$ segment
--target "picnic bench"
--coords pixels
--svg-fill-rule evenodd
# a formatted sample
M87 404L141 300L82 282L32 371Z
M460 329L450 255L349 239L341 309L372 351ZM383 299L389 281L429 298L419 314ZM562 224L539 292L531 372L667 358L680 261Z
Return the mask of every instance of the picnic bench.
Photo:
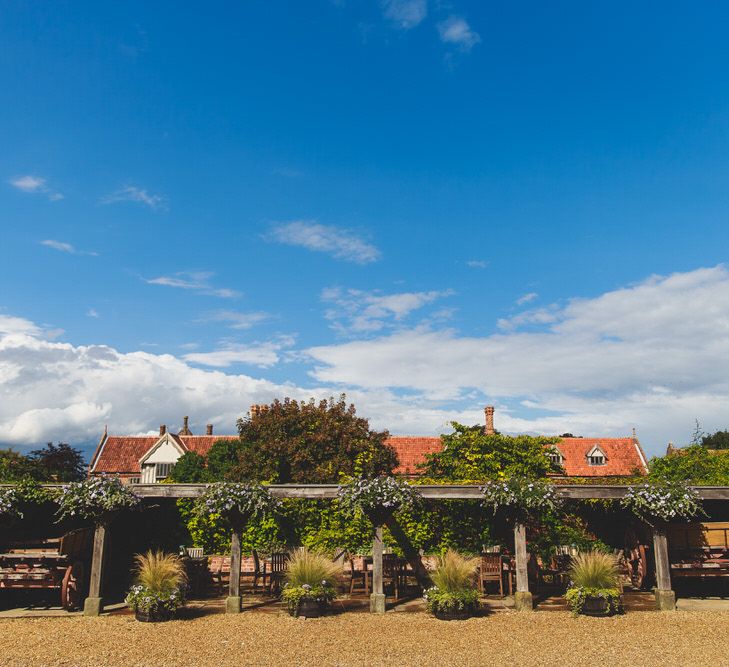
M671 575L678 578L729 578L729 522L704 522L685 524L673 524L668 527L667 534L669 545L669 555Z
M87 527L65 533L60 537L5 543L0 549L0 589L57 589L60 593L60 602L62 607L68 611L80 608L84 598L88 582L86 563L89 559L92 533Z

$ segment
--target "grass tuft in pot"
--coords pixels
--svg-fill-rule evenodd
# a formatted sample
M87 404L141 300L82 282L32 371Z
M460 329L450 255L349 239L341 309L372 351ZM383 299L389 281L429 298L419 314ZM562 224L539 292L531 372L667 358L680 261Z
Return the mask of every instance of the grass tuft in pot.
M436 567L431 576L434 586L424 592L428 610L437 617L445 619L466 618L477 612L479 607L479 593L475 585L475 576L479 560L475 558L468 558L453 550L448 550L445 554L440 556Z
M151 550L146 553L135 555L136 571L135 584L130 590L126 599L127 605L135 611L138 620L149 621L158 621L169 620L185 602L185 590L187 579L183 564L176 555Z
M320 615L328 603L336 598L336 583L341 574L341 568L324 553L301 547L292 552L288 562L285 578L286 582L282 592L282 599L286 602L289 612L294 616L316 616Z
M622 612L622 606L621 593L619 587L619 575L617 559L611 554L598 551L589 551L573 557L569 572L571 583L566 595L567 603L575 614L580 614L604 616Z

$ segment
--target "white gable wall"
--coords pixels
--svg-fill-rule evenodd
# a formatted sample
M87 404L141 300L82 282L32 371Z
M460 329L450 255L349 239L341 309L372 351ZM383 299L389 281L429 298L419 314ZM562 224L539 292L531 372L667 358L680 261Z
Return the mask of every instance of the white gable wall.
M144 461L145 464L164 463L175 463L182 455L178 447L172 442L172 441L168 440L159 445Z

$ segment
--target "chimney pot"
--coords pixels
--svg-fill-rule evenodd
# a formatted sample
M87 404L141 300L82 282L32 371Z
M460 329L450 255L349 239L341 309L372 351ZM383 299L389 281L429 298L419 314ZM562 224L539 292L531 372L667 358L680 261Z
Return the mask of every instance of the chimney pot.
M485 406L485 435L492 435L495 433L494 426L494 406Z
M213 424L207 424L206 427L206 434L209 435L213 435Z
M166 425L162 424L161 426L160 424L159 432L160 436L165 434L167 429Z

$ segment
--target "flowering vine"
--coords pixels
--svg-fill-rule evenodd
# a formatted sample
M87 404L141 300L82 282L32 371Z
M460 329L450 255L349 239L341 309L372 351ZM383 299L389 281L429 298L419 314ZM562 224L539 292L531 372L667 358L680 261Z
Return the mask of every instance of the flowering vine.
M66 485L62 487L57 499L59 506L57 513L59 521L68 517L77 517L97 521L116 512L127 509L137 509L141 502L140 498L135 494L116 477L102 475Z
M637 487L629 487L625 496L621 501L621 505L631 511L639 518L651 526L657 521L667 522L675 520L688 520L699 515L705 515L699 495L694 489L680 482L662 482L653 484L647 483Z
M554 486L543 480L537 480L520 477L514 477L506 480L489 482L480 488L483 498L483 505L494 513L501 510L514 520L524 521L560 508L561 502L557 496Z
M383 476L371 478L361 477L353 480L349 483L340 487L338 493L340 507L345 513L354 514L359 511L365 514L377 523L381 523L385 518L404 506L411 506L417 502L420 496L408 483L403 480L390 476Z
M279 501L271 496L264 486L259 484L247 483L220 482L209 485L203 494L195 500L194 513L199 517L207 517L213 513L232 521L239 521L262 517L271 513L280 506Z

